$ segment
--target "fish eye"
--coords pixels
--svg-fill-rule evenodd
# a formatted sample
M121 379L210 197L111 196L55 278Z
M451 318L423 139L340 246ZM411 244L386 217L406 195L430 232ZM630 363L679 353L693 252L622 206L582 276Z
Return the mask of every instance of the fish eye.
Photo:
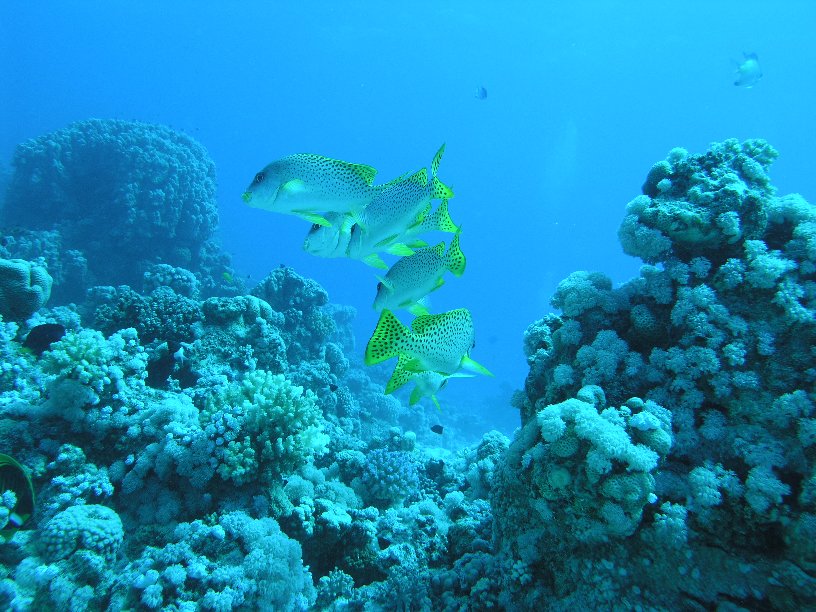
M382 287L382 282L378 282L377 285L377 290L379 291Z
M312 224L311 229L312 232L317 231L321 226L320 224L316 223L314 224Z
M255 175L254 182L253 180L254 184L259 184L263 182L265 178L265 172L260 172Z

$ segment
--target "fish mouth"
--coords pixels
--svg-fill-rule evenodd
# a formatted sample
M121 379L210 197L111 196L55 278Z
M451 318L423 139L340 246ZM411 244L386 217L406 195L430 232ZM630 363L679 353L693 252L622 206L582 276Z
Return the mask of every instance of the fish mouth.
M247 191L242 194L241 198L245 203L249 203L252 197L252 193L248 191Z

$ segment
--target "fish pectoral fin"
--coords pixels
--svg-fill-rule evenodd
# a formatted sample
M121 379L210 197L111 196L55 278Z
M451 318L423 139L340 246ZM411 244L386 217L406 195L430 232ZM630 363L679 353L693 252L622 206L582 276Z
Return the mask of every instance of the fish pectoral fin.
M403 243L395 243L386 248L386 252L392 255L401 256L408 256L413 255L415 251L407 245Z
M469 357L470 356L465 355L462 359L461 363L461 367L476 373L484 375L493 377L494 375L486 368L474 360Z
M368 185L371 186L377 173L376 169L370 166L363 164L358 164L348 163L348 167L361 179Z
M380 258L378 254L374 253L363 258L363 262L368 265L376 268L381 269L387 270L388 268L387 264Z
M345 235L351 233L353 227L357 222L355 215L349 214L345 215L340 223L340 233ZM362 225L359 229L364 229Z
M428 246L428 243L423 240L419 239L406 243L408 247L415 250L418 249L423 248Z
M293 179L282 184L279 188L279 193L282 192L292 195L302 193L306 191L306 187L304 182L300 179Z
M422 391L417 384L412 392L409 399L409 406L413 406L419 403L423 395Z
M313 224L320 225L326 227L332 227L331 222L321 215L314 213L306 211L293 211L293 214Z
M398 234L393 234L377 242L373 247L378 250L383 250L400 238Z

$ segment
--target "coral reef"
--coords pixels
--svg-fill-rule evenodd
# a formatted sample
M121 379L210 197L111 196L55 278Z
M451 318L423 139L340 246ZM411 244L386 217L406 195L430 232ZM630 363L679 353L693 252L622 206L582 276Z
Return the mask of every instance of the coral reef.
M32 516L19 530L6 530L18 500L12 486L0 492L0 608L12 610L247 609L318 610L811 609L816 598L816 366L816 209L797 195L776 196L767 174L776 153L766 142L729 140L698 156L676 148L649 172L642 194L629 204L619 234L624 250L645 260L639 276L616 288L603 273L576 271L560 283L551 303L561 310L529 325L522 342L531 368L523 389L513 396L523 424L511 440L492 430L471 446L456 444L456 415L445 415L445 448L439 448L439 415L406 410L396 398L384 395L385 367L364 368L354 354L353 310L331 304L323 287L281 266L247 294L239 282L219 286L213 268L169 251L105 280L66 242L82 232L63 217L55 227L19 231L0 247L2 257L24 251L22 294L44 284L45 265L57 284L76 272L93 288L70 308L36 301L0 320L0 440L30 476L38 499ZM60 201L79 210L70 190L91 181L63 158L55 142L74 143L70 132L22 146L11 193L37 172L39 154L61 161L37 189L65 189ZM171 231L175 218L149 180L138 174L130 192L108 192L113 206L136 207L124 225L158 211L147 231ZM187 234L189 253L212 253L204 201L182 211L203 221ZM65 329L35 353L22 345L32 329L46 323ZM91 123L72 130L90 130L89 147L116 147L100 135L134 126ZM173 163L158 157L142 172L172 174ZM184 144L161 131L145 137L157 147ZM195 155L190 171L210 172Z
M816 325L816 209L797 195L776 197L766 172L778 154L764 141L726 141L697 156L676 148L650 171L641 195L630 203L619 233L624 250L645 260L640 276L616 288L603 274L576 272L560 283L552 303L564 313L543 318L526 329L524 344L530 367L524 393L517 398L524 426L508 453L502 473L502 490L494 500L500 547L518 572L505 581L505 603L538 604L555 595L580 607L625 599L633 605L678 607L731 600L786 609L814 602L816 580L804 578L816 558L811 531L816 503L813 493L814 464L813 437ZM546 528L518 530L512 520L521 510L566 520L553 509L554 482L568 481L573 499L577 470L568 467L569 479L559 469L565 452L605 469L617 482L604 481L571 511L570 520L591 516L593 524L538 549L530 547L548 538ZM582 424L588 435L578 434L578 421L569 417L588 385L600 385L609 408L595 401L600 417L625 425L628 436L606 436L615 450L592 457L600 429ZM552 555L574 539L600 537L606 543L580 552L581 559L552 569ZM645 462L644 446L653 450L645 471L630 461L637 446ZM656 556L654 549L669 550L667 538L673 543L671 555ZM637 569L648 563L648 576Z
M61 298L81 301L82 293L70 283L82 281L81 289L97 284L126 284L138 286L144 271L157 262L196 270L209 291L229 289L220 277L223 271L229 271L229 260L211 240L218 221L215 193L215 166L204 148L190 137L163 126L128 121L92 119L71 124L66 128L19 144L12 161L13 170L2 211L3 225L17 228L6 241L5 248L16 257L45 257L55 281L55 293Z

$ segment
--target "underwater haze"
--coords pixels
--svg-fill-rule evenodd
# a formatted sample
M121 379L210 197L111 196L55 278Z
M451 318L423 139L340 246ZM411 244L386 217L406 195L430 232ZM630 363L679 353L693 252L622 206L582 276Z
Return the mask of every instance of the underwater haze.
M321 610L816 609L816 225L815 118L816 5L810 2L660 1L335 3L305 2L0 2L0 609L317 609ZM454 192L447 202L467 264L461 277L448 272L423 304L434 317L412 325L413 313L394 309L405 330L372 306L385 273L351 257L317 257L302 248L314 220L257 207L244 195L267 164L300 152L376 168L375 187L428 167L444 143L437 178ZM453 237L439 230L425 237L431 246ZM365 229L361 215L340 218ZM457 327L440 314L459 312Z

